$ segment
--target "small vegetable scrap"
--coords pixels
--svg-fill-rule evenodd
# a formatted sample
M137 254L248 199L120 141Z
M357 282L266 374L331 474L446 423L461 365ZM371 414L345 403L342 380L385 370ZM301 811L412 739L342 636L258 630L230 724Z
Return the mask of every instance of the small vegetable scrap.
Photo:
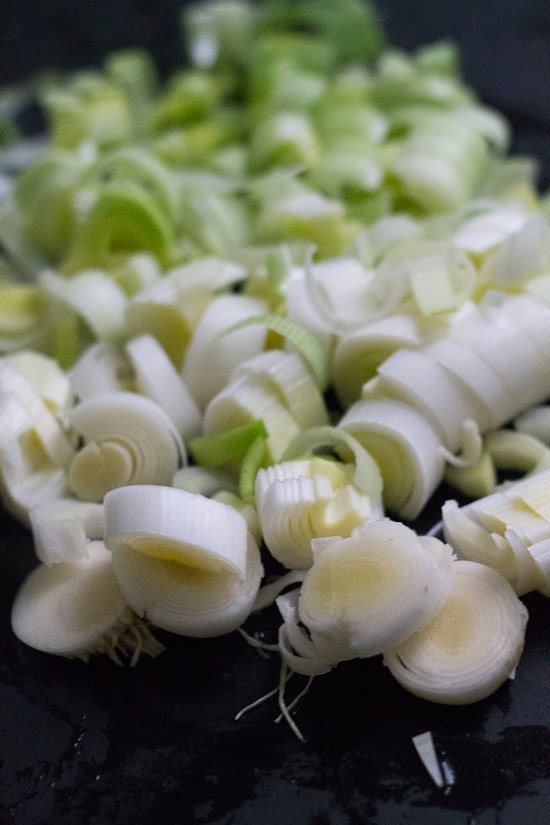
M312 679L353 658L378 657L404 689L433 703L462 704L479 701L500 688L519 666L529 617L521 597L534 590L550 596L550 235L548 194L537 192L535 160L510 155L510 126L502 115L480 102L461 77L457 48L446 41L407 53L389 44L374 7L362 0L264 3L210 0L182 12L187 60L162 79L151 57L138 49L116 51L101 66L30 83L47 118L47 133L39 143L18 134L15 120L0 154L0 493L4 507L31 531L38 562L14 599L11 624L18 640L45 652L85 660L105 652L118 663L161 653L157 633L204 637L235 633L280 657L279 705L299 737L284 693L289 672ZM458 493L442 507L441 531L421 536L414 525L443 481ZM278 636L269 644L246 632L247 619L262 611L278 618Z

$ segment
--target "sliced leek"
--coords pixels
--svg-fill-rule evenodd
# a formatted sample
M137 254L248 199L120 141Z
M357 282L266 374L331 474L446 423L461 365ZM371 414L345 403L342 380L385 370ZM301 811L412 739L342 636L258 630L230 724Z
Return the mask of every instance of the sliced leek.
M147 623L137 617L129 607L117 583L113 572L111 555L100 540L90 543L86 557L77 560L61 562L48 566L41 564L30 573L19 589L12 608L11 621L14 634L24 643L43 652L88 661L92 655L107 654L116 662L121 663L121 657L130 658L131 664L135 664L142 653L155 657L163 650L163 645L153 637Z
M385 518L369 522L345 539L330 539L324 543L305 577L300 591L299 606L300 619L308 629L312 641L318 651L334 663L345 659L376 655L400 643L415 629L423 628L441 609L452 589L454 571L451 547L435 538L418 536L403 524Z
M186 461L185 447L171 419L157 403L141 395L121 391L97 395L76 405L69 418L69 425L82 444L77 451L68 469L68 483L75 494L84 500L101 501L108 491L120 486L146 483L169 484L182 463Z
M199 637L215 636L231 632L242 624L252 609L259 587L263 571L258 548L248 529L244 517L233 507L203 496L172 487L137 485L113 490L105 497L106 545L112 551L115 575L126 598L138 615L147 617L152 624L175 633Z
M402 686L415 695L427 700L444 704L468 704L482 700L502 686L515 670L523 650L528 614L527 610L505 578L487 566L469 561L456 561L453 589L442 608L427 626L412 633L406 640L384 655L384 663Z

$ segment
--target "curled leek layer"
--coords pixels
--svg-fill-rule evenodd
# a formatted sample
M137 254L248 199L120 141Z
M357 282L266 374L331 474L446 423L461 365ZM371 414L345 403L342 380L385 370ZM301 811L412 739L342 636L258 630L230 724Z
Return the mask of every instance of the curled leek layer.
M470 561L456 561L453 590L441 610L427 626L415 632L401 644L384 655L384 662L398 682L411 693L427 700L444 704L467 704L479 701L496 691L511 675L518 663L523 649L528 612L507 580L492 568Z
M258 471L255 485L256 501L263 538L270 552L277 560L290 569L309 568L313 562L312 539L337 535L347 537L358 527L370 519L382 515L379 506L353 484L354 465L316 457L308 459L281 462Z
M550 470L546 469L518 481L506 484L488 495L461 507L453 500L446 501L442 508L443 526L446 538L461 558L484 564L496 570L509 581L519 596L536 589L545 595L550 595L550 561L547 550L550 543Z
M98 395L78 404L71 413L69 422L75 434L83 440L83 445L75 454L68 471L69 484L74 493L84 500L101 501L107 492L117 487L132 484L170 484L180 465L185 462L185 450L183 442L171 419L157 403L148 398L134 393L121 391Z
M11 617L13 631L22 642L43 652L88 661L91 655L107 654L119 664L121 656L130 656L134 665L142 652L155 657L164 647L152 636L147 623L137 617L128 605L114 577L111 555L100 540L89 542L86 556L77 560L61 562L48 566L41 564L30 573L20 588L13 605Z
M138 485L114 489L105 496L106 545L112 552L116 578L128 602L139 616L146 617L153 625L178 634L197 637L207 637L225 634L237 629L251 613L258 591L263 572L258 546L249 531L244 517L230 505L176 488L152 485Z
M319 653L333 663L351 658L372 656L394 647L410 635L412 628L419 629L426 625L443 606L452 589L454 571L451 547L434 538L417 536L415 532L403 524L384 518L365 524L346 539L336 538L321 540L311 568L307 572L301 587L299 602L300 619L307 628L312 642Z

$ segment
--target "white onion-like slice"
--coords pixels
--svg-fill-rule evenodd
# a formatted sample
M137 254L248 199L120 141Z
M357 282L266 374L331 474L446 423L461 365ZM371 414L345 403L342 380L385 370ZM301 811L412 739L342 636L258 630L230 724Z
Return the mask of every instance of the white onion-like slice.
M350 538L328 540L317 555L302 584L299 602L300 618L308 629L313 643L318 651L334 662L351 658L376 655L398 644L412 632L412 628L419 629L429 622L441 608L451 591L454 573L451 547L432 537L421 537L403 524L385 518L368 523L354 532Z
M433 702L445 704L468 704L482 700L497 690L510 676L518 664L523 649L528 612L508 581L496 571L484 565L469 561L456 561L453 590L442 609L428 625L412 634L398 646L384 654L384 662L392 674L403 687L415 695Z

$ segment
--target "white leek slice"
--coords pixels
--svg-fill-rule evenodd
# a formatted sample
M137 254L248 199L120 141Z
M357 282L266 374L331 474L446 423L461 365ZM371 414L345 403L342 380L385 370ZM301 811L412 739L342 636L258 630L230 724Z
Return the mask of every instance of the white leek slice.
M192 438L201 432L201 418L199 410L185 383L157 339L150 335L143 335L127 342L125 347L134 369L136 390L157 402L167 413L173 421L176 428L184 440Z
M258 548L247 528L246 519L233 507L197 494L192 494L176 488L153 485L139 485L114 489L105 497L106 545L112 552L116 577L129 603L140 616L146 616L154 625L175 633L199 637L221 635L237 629L252 610L263 572Z
M266 350L248 359L234 370L231 380L251 374L261 374L274 386L300 428L305 429L311 427L328 424L328 412L322 395L311 373L300 356L296 353L286 352L278 350Z
M333 384L341 404L346 408L359 399L363 384L374 376L379 365L396 350L405 347L418 347L422 341L418 321L410 314L403 313L378 320L357 329L341 337L337 342L333 352L330 369Z
M384 655L384 662L392 674L403 687L415 695L433 702L445 704L468 704L482 700L502 686L517 666L523 649L528 615L527 609L517 596L509 582L495 570L472 561L456 561L453 590L440 611L428 625L412 634L406 640Z
M69 485L76 495L84 500L101 501L107 492L118 486L143 483L170 484L180 464L187 460L183 443L171 420L161 407L152 400L134 393L124 392L100 394L77 405L70 415L69 424L76 435L83 439L83 445L75 454L68 471Z
M78 273L71 278L62 277L58 273L48 270L41 272L40 283L47 292L79 315L98 340L115 340L122 334L127 299L124 293L111 277L101 270L89 269Z
M87 347L78 359L68 371L68 376L75 395L79 401L83 401L101 393L122 391L131 389L132 376L130 366L127 358L119 346L110 342L96 342Z
M73 391L67 374L54 359L37 351L25 350L20 350L6 356L6 360L15 369L17 373L25 378L36 393L50 410L62 418L73 401Z
M301 623L298 609L299 589L294 589L276 598L276 604L283 619L278 632L278 645L281 658L292 671L306 676L316 676L329 672L334 664L319 652Z
M442 516L444 536L460 559L473 561L486 565L498 571L510 581L514 581L517 573L516 563L512 549L509 545L495 541L495 536L485 527L481 525L468 505L461 508L456 501L448 499L442 507Z
M525 433L520 426L519 431L507 429L496 430L486 434L484 438L484 446L496 467L501 470L508 471L514 471L531 475L535 475L544 471L550 469L550 438L548 443L533 434Z
M62 562L48 566L41 564L30 573L19 589L12 608L11 620L14 633L24 643L43 652L88 661L91 655L106 654L119 664L119 655L131 657L131 664L135 664L141 653L156 657L164 648L151 634L146 624L135 615L128 605L117 583L113 572L111 555L101 541L90 542L87 557L70 562Z
M455 381L453 376L437 363L420 351L401 349L394 353L379 366L378 373L381 392L405 402L419 410L439 431L443 444L453 453L461 446L462 426L465 420L478 421L478 406L460 383Z
M167 275L136 294L129 300L126 311L125 322L127 335L133 337L148 333L157 338L171 359L176 368L180 368L184 354L191 338L192 332L211 299L211 291L201 286L184 288L176 278Z
M85 558L88 554L90 540L102 540L104 533L104 522L103 507L100 503L83 501L66 497L59 497L37 503L29 512L29 516L35 552L38 559L48 566L60 562L70 562Z
M203 431L205 436L224 432L257 420L262 420L268 432L267 445L267 464L280 460L286 448L299 431L298 425L283 402L273 390L272 386L264 376L251 374L232 381L214 396L208 403L203 415Z
M544 596L550 596L550 537L531 544L527 548L530 557L536 568L537 574L537 582L534 589L539 590Z
M348 483L353 465L346 465L320 458L287 461L259 470L255 480L256 504L264 541L272 556L289 569L301 569L310 567L313 562L311 540L324 536L349 536L353 530L371 518L381 516L381 511L373 503L368 495L363 494L353 485Z
M516 414L526 407L544 401L548 393L548 376L547 363L541 350L524 332L514 318L510 318L500 307L489 305L465 315L449 328L449 338L478 353L481 358L503 381L516 401L516 408L512 414Z
M266 334L266 330L260 325L246 325L227 336L219 337L226 329L248 318L266 311L266 306L263 301L243 295L225 294L213 299L199 321L186 352L182 368L182 375L188 388L200 409L204 410L209 401L224 387L233 369L248 358L264 349Z
M339 426L354 436L378 463L383 481L383 501L386 509L398 514L405 520L415 518L438 486L444 474L445 460L441 452L439 435L433 426L419 411L401 402L382 398L358 401L349 408L340 421Z
M25 525L29 526L29 510L41 500L67 495L68 489L65 470L57 466L48 456L36 436L32 420L27 409L12 396L0 398L0 493L4 506Z
M499 375L484 362L479 352L472 349L457 341L441 338L425 346L422 351L429 358L433 359L452 375L458 385L462 385L464 394L473 398L472 403L476 404L476 419L481 430L491 429L499 426L510 419L517 404L513 393Z
M27 378L16 369L17 361L14 367L7 358L0 361L0 399L11 399L21 407L28 419L27 425L18 434L23 451L28 450L29 458L31 452L36 454L31 464L41 460L40 454L46 456L51 463L59 467L66 467L71 460L74 453L74 449L59 417L53 412ZM66 410L62 410L63 416Z
M404 524L384 518L368 523L354 532L350 538L328 540L315 558L302 583L299 602L300 619L307 627L316 648L334 662L350 658L376 655L400 643L415 629L424 627L442 607L452 588L454 573L452 552L450 546L433 537L420 537Z
M550 446L550 405L542 404L530 408L519 414L514 420L514 425L515 429L538 440L546 445Z
M382 487L382 476L377 462L353 435L337 427L321 426L302 431L290 444L284 454L284 459L288 460L328 449L329 453L333 450L346 461L351 460L355 465L353 480L358 488L370 496L376 505L381 501Z

